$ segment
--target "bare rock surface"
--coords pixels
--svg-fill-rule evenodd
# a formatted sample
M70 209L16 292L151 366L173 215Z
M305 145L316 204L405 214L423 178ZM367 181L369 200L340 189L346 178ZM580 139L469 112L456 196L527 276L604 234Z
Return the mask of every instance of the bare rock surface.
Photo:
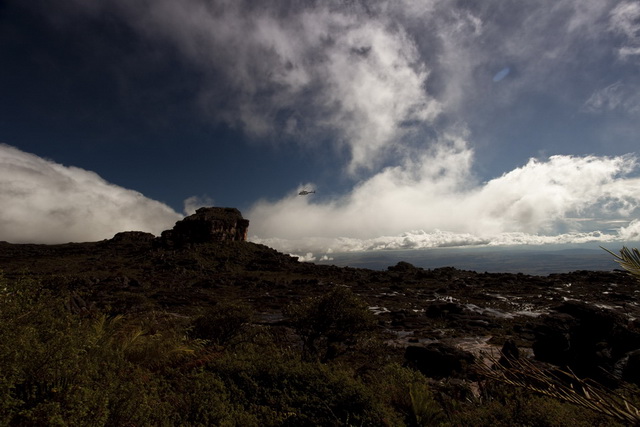
M176 223L173 229L165 231L161 234L161 242L166 245L181 245L193 243L201 243L223 241L246 241L248 227L250 222L243 218L239 210L232 208L204 207L198 209L195 214L191 215Z

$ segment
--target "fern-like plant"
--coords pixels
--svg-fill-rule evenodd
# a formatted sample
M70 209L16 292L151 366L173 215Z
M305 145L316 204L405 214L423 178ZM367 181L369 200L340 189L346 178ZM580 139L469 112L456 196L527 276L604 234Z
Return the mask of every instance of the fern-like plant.
M409 385L409 395L411 403L411 412L416 426L431 426L439 424L445 420L444 413L434 398L433 394L429 387L426 383L416 382Z

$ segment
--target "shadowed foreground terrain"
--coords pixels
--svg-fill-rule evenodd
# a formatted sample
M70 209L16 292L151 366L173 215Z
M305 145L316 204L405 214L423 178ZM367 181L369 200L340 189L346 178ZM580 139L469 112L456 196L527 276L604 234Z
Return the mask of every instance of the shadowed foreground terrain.
M637 302L638 282L622 271L557 274L546 276L478 273L451 268L421 269L403 261L382 271L299 263L297 259L243 240L244 228L234 229L228 239L194 242L176 237L176 231L157 238L146 233L126 232L101 242L46 245L0 243L1 292L0 297L0 412L1 425L346 425L452 425L627 425L637 422L632 407L640 395L640 333L636 321L640 313ZM561 377L558 381L580 394L586 377L615 399L618 393L628 401L617 400L624 409L603 411L604 404L568 403L549 391L549 377L525 380L523 368ZM574 379L557 374L560 370L576 374ZM529 383L518 387L516 378Z

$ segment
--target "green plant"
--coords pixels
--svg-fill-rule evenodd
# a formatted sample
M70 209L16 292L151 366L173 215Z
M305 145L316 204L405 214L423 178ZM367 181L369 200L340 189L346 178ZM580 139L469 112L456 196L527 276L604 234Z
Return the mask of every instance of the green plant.
M338 364L325 364L315 361L304 360L292 353L264 344L245 343L230 352L224 352L209 360L203 367L205 372L214 373L224 384L228 394L230 404L253 416L255 421L248 425L273 426L333 426L402 425L390 406L384 402L385 396L381 395L376 388L357 378L349 367Z
M415 382L409 385L409 394L411 402L411 407L415 425L420 426L434 426L444 421L444 415L442 410L437 403L430 388L427 384L420 382Z
M336 286L324 296L306 299L299 303L291 304L285 308L284 313L289 319L292 325L303 341L303 349L306 356L319 359L325 362L335 358L343 352L345 348L355 344L361 339L371 335L375 325L374 315L368 310L367 304L356 296L350 289L340 286Z
M509 368L499 362L489 355L489 359L493 364L492 368L481 362L476 365L479 373L486 377L502 383L526 389L536 393L573 404L630 424L640 424L640 410L625 397L614 392L595 382L579 378L570 371L557 370L551 371L542 369L525 358L510 359Z
M640 251L636 248L628 249L630 248L624 247L622 248L619 255L605 248L600 247L609 253L614 256L615 260L618 264L632 275L637 279L640 280Z
M376 397L380 399L383 404L393 409L398 419L392 425L404 425L412 427L446 425L447 418L444 410L438 399L437 394L432 387L432 382L418 371L393 363L388 362L366 377L366 383L370 389L374 390Z
M223 302L218 304L196 319L193 323L190 334L193 338L205 340L216 345L226 345L239 336L245 331L251 320L252 312L249 306L242 304L227 303Z
M26 276L14 280L0 279L0 399L0 425L152 425L170 421L176 414L164 398L168 386L163 376L155 374L193 351L184 338L184 333L170 327L150 328L141 326L140 319L128 319L122 316L110 317L104 314L94 313L96 317L85 317L72 313L65 304L67 296L55 293Z

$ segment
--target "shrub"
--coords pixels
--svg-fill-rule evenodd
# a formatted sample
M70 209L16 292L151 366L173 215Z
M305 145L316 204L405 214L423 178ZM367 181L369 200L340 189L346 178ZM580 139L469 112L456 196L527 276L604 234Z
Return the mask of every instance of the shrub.
M217 345L226 345L242 334L251 320L252 315L251 308L243 304L223 303L219 303L194 321L190 334L193 338L205 340Z
M396 364L389 364L381 369L378 376L370 386L377 391L380 396L385 399L385 403L392 407L401 414L404 422L409 426L435 426L445 422L446 418L443 409L436 399L428 379L419 372Z
M480 363L476 366L479 374L494 381L534 392L543 396L545 402L550 398L554 400L554 412L565 413L571 409L575 410L581 407L583 412L596 419L596 414L601 414L600 418L609 417L625 423L640 424L640 411L627 397L617 393L591 380L579 378L570 371L544 369L524 358L511 359L508 367L497 362L492 356L488 358L494 363L492 368ZM539 416L549 416L550 411L544 411ZM569 402L569 404L563 404L559 401Z
M306 357L317 358L325 362L336 357L348 347L355 345L358 341L371 335L375 325L374 315L369 311L365 302L361 300L348 288L337 286L323 296L307 299L299 303L291 304L285 308L284 313L289 319L292 325L303 341L303 352Z
M387 425L400 426L402 423L389 405L384 401L386 397L381 394L372 386L355 377L350 369L334 364L323 364L316 361L306 361L288 352L263 345L245 344L236 348L233 353L227 352L209 361L203 368L208 372L212 372L222 380L229 395L230 402L234 408L242 407L245 414L252 414L256 424L242 424L261 426L306 426Z
M3 368L0 372L0 425L126 425L159 424L172 418L172 409L161 396L161 391L167 387L162 376L153 374L161 365L172 363L186 350L182 337L168 331L157 333L146 332L134 323L121 317L109 318L102 314L94 318L83 318L66 310L64 295L55 295L36 281L23 278L15 281L0 279L0 364Z

